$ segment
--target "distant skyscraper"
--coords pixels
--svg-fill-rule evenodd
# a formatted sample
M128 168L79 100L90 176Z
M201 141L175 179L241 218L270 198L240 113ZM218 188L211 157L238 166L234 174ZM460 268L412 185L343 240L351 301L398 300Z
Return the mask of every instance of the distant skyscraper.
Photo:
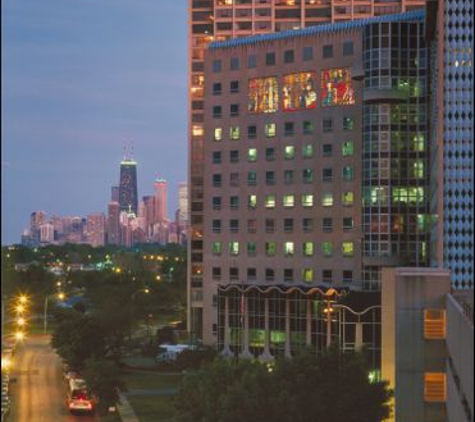
M166 180L162 179L156 179L154 183L155 191L155 222L159 223L164 222L167 218L167 184Z
M181 182L178 187L178 217L180 224L187 225L188 221L188 186L186 182Z
M119 193L120 189L119 186L112 186L111 189L111 202L119 202Z
M129 159L126 154L120 164L120 174L119 199L120 211L131 212L137 215L138 211L137 175L137 162L130 157Z
M104 246L105 242L105 222L106 224L105 215L101 212L97 213L92 213L87 216L87 225L86 229L87 237L87 241L91 246L95 247Z
M40 232L40 243L43 244L49 244L54 242L54 228L53 224L49 223L44 223L46 224L42 224L39 228Z
M107 243L113 245L120 245L120 233L119 214L120 216L119 203L117 202L110 202L108 205L107 233Z

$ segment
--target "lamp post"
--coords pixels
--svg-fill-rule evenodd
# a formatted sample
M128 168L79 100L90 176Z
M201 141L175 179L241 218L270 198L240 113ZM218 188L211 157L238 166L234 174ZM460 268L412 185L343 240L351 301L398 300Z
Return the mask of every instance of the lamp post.
M44 334L46 334L47 330L47 316L48 304L48 300L53 297L57 297L58 299L62 301L65 297L64 293L57 293L59 294L55 294L46 296L44 306Z

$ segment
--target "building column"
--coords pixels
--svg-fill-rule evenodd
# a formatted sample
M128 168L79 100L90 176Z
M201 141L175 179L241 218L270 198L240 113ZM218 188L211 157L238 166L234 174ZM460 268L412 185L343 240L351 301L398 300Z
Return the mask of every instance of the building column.
M259 356L259 359L263 361L269 361L273 359L273 357L270 352L270 332L269 325L270 327L269 318L269 300L267 296L265 299L265 329L264 327L265 333L265 342L264 349L263 353Z
M239 356L242 358L249 359L253 357L253 356L249 350L249 325L248 304L248 299L249 298L245 297L244 310L244 319L243 340L243 348L241 353Z
M291 334L290 329L290 301L288 297L286 297L285 300L285 330L286 334L285 345L285 357L290 358L292 357L291 352L291 343L290 338Z
M363 325L359 319L355 326L355 350L357 351L361 351L363 347Z
M225 300L225 306L224 327L224 347L222 351L223 356L232 357L232 352L230 348L230 337L229 316L229 298L227 294L226 293Z
M309 297L307 299L307 306L306 325L306 344L307 346L311 346L311 328L312 324L311 305L311 301Z

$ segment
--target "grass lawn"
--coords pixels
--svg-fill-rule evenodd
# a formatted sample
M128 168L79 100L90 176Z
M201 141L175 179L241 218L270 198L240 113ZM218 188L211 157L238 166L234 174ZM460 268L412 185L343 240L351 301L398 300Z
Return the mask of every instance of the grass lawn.
M166 396L131 396L127 398L141 422L160 422L174 417L175 413L173 402L174 397Z
M126 384L128 390L139 389L154 389L158 390L163 389L178 388L179 383L181 376L179 373L170 375L164 374L157 372L133 371L124 371L122 374L122 378Z

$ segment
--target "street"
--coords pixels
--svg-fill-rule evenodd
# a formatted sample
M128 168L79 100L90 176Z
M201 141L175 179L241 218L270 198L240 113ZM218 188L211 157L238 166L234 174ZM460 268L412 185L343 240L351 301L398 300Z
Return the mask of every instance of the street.
M8 422L60 422L97 421L98 418L87 415L70 415L65 405L66 395L66 389L62 377L61 361L50 345L50 336L38 334L29 336L25 343L19 347L14 357L14 361L11 373L11 379L16 379L11 385L11 393L12 407Z

